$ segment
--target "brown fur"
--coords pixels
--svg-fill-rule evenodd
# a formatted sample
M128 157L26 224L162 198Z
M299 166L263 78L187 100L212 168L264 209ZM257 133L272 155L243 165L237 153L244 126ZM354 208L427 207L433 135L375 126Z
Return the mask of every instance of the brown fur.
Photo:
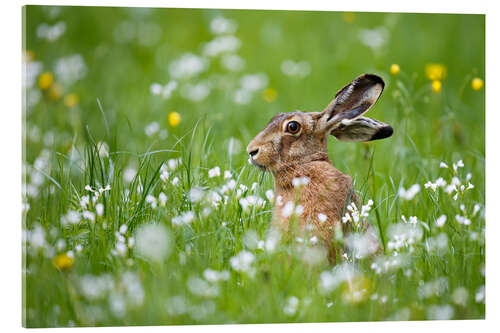
M304 231L306 224L313 225L312 233L331 249L334 227L340 223L346 206L349 202L358 200L353 190L352 179L335 168L328 157L327 142L329 134L334 134L339 140L360 141L367 141L386 137L392 135L392 128L385 124L368 118L360 117L374 104L382 92L384 85L382 79L374 75L365 74L359 77L338 92L335 98L323 112L303 112L297 111L279 114L273 117L269 123L249 144L247 148L252 163L272 173L274 177L275 189L275 204L273 216L273 224L280 227L283 231L289 231L291 222L290 217L283 217L283 207L290 201L303 206L304 210L297 224L299 234ZM292 184L293 178L309 177L309 184L295 188ZM293 120L300 125L300 130L295 133L290 132L288 126ZM324 222L319 222L318 214L324 214L328 219Z

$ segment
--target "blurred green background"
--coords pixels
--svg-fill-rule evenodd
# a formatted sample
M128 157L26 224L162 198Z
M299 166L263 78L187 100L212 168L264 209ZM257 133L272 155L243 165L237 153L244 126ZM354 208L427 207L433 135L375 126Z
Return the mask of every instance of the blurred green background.
M462 202L471 210L474 203L484 207L485 101L485 16L481 15L185 9L24 6L23 138L24 144L24 229L28 232L25 256L25 325L33 327L64 326L254 322L284 322L484 318L484 301L476 295L484 280L484 237L470 241L468 234L484 235L484 214L467 230L453 220ZM231 171L240 184L260 183L256 193L263 197L266 189L272 188L272 177L247 166L246 145L277 112L323 110L339 89L363 72L381 75L386 83L384 94L367 115L394 126L392 138L369 143L347 143L329 139L329 155L337 168L353 177L362 198L373 198L378 206L377 219L382 234L403 215L416 215L431 226L423 239L436 235L434 220L442 213L449 215L446 227L450 250L444 257L427 254L424 240L411 265L419 273L407 278L401 270L388 277L371 276L376 290L384 290L391 300L383 305L373 296L367 303L346 306L334 295L324 296L315 289L322 266L311 271L299 261L274 265L278 257L257 255L261 272L270 285L236 275L224 283L215 307L197 308L175 315L165 312L163 304L175 291L189 298L184 281L208 267L227 270L229 259L245 247L240 239L249 228L263 236L269 226L271 205L244 218L236 200L205 224L189 230L171 226L171 217L190 208L185 195L194 184L216 186L205 172L216 165ZM108 315L106 302L97 305L78 296L78 279L85 274L111 274L117 277L128 268L138 274L146 294L143 307L126 313L126 317ZM138 225L154 218L169 227L176 240L175 250L162 269L130 255L127 259L111 255L115 233L123 223L132 231ZM107 179L113 182L104 214L110 228L106 231L80 225L69 230L59 222L68 209L77 209L86 184L105 187ZM136 184L154 178L162 161L180 156L190 164L178 174L182 187L180 191L152 186L150 193L156 197L162 188L170 199L165 213L144 204L146 192L120 202L124 189L134 192ZM449 166L462 158L476 188L460 201L426 194L423 184L443 174L438 164L444 160ZM447 292L425 300L416 298L419 281L432 281L440 276L449 277ZM293 316L284 315L281 309L291 293L309 297L313 304ZM68 273L52 260L56 254L75 250L76 244L84 244L84 251L71 260ZM422 192L415 202L399 202L397 191L414 183L422 184ZM451 317L444 303L454 304L452 289L462 286L470 293L467 306L455 305ZM44 253L33 251L33 233L39 225L44 231ZM137 176L129 187L122 179L128 167L137 171ZM206 317L194 315L207 308L216 311ZM189 251L188 265L178 266L179 261ZM432 306L445 306L444 314ZM58 247L62 238L66 246Z
M63 87L65 93L77 92L80 100L77 110L69 109L60 101L36 106L46 110L29 117L32 124L53 124L66 130L68 141L85 126L89 126L97 137L103 137L102 117L96 103L97 97L102 101L114 139L110 148L143 151L154 143L143 135L146 124L155 121L172 133L166 141L156 142L154 147L165 147L174 141L173 136L186 133L201 116L217 135L214 139L218 142L234 136L246 144L275 113L298 109L306 111L322 110L333 97L336 91L361 73L372 72L384 77L387 90L370 115L389 123L410 116L411 137L423 152L439 156L448 153L456 145L474 147L484 155L484 95L470 90L470 80L476 76L484 78L484 16L471 15L273 11L212 10L86 7L26 7L26 48L33 52L36 60L42 62L44 71L51 71L57 59L74 54L82 55L88 74L70 86ZM245 66L238 73L222 69L220 57L209 57L209 68L191 81L209 83L212 87L209 95L198 103L181 97L178 88L167 101L152 95L149 90L152 83L166 84L171 79L168 68L171 62L186 53L203 54L203 45L211 40L210 21L221 14L237 23L235 35L241 42L241 47L234 52L243 59ZM410 98L407 105L399 106L393 96L398 90L395 80L401 78L412 93L429 84L424 67L430 63L439 63L446 66L448 74L443 84L443 91L438 95L419 94ZM276 99L269 104L259 90L247 105L236 104L232 99L241 75L261 72L267 74L269 87L276 91ZM54 24L60 21L65 21L66 29L61 38L53 42L35 36L37 28L42 23ZM288 59L296 62L305 61L310 65L310 74L304 77L286 76L280 69L283 62ZM181 125L174 129L168 127L167 114L176 110L182 117ZM339 144L338 153L343 156L357 148L349 144ZM403 72L397 77L391 77L388 72L392 63L398 64ZM360 40L363 33L376 42L374 47L367 46ZM452 133L443 128L444 117L452 117ZM406 128L395 127L397 137L404 137ZM384 142L381 149L394 149L394 143ZM427 134L420 133L426 129L433 129Z

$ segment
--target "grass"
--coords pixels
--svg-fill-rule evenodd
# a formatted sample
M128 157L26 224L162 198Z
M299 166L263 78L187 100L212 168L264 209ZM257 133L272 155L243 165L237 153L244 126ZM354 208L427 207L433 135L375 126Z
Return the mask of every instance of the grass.
M484 318L484 209L485 91L471 89L472 77L484 78L484 15L470 15L153 9L25 6L25 52L42 67L34 71L34 82L25 86L23 170L24 197L23 306L24 326L32 327L359 321ZM362 72L378 73L387 83L380 101L367 115L391 124L396 131L391 139L368 143L342 143L330 138L329 153L335 167L354 177L356 190L365 204L370 198L375 202L367 220L378 232L384 251L374 256L346 259L333 268L314 247L295 241L280 240L272 250L273 238L269 231L272 206L265 193L273 186L272 176L248 165L245 147L275 113L294 110L322 110L337 90ZM180 82L168 99L150 93L151 83L164 85L173 79L168 66L185 53L202 54L205 43L214 38L209 29L213 19L220 15L235 22L241 46L236 52L246 64L240 72L224 70L220 56L206 57L211 65L203 72ZM245 105L233 101L244 74L265 73L267 78ZM474 188L447 194L444 187L425 188L423 184L441 177L450 185L454 176L467 187L467 173ZM440 92L433 91L424 68L434 62L447 70ZM308 62L311 72L304 76L285 76L280 67L285 59ZM65 32L53 42L36 36L41 23L53 25L63 20ZM57 70L58 60L74 54L81 55L85 67L71 78L71 66ZM208 84L210 94L198 101L189 98L188 84ZM400 236L416 235L413 243L394 249L394 229L403 226ZM382 45L373 48L363 44L361 35L369 30L383 40ZM400 187L405 189L419 183L421 190L409 201L401 197ZM262 197L264 203L243 209L240 198ZM40 80L43 72L52 73L54 80L43 90ZM180 125L169 121L168 115L175 110L181 115ZM417 216L416 226L402 222L402 217ZM391 75L388 70L393 63L398 63L402 71ZM193 212L193 220L183 223L179 216ZM220 176L209 177L209 170L219 166ZM441 228L435 223L442 214L448 218ZM94 203L91 196L108 185ZM461 215L471 220L470 226L459 222ZM205 194L199 202L193 198L197 192ZM83 207L81 201L87 195L90 202ZM452 168L461 159L465 167ZM224 178L224 170L231 171L231 178ZM167 197L162 204L160 192Z

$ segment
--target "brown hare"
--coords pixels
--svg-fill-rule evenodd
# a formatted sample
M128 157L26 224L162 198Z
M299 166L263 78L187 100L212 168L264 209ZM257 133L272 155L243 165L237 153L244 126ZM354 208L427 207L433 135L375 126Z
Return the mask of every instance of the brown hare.
M304 112L298 111L276 114L268 124L248 145L247 149L251 163L273 174L275 187L275 201L272 224L285 231L289 230L291 211L296 203L300 211L296 212L300 217L297 227L301 233L306 225L311 225L312 233L330 249L330 260L336 254L331 246L333 237L334 227L340 223L345 205L357 201L353 189L351 177L337 170L330 161L327 151L327 141L330 133L340 141L368 141L386 138L392 135L393 131L391 126L370 118L362 117L378 99L384 88L384 81L378 76L364 73L336 93L335 97L322 112Z

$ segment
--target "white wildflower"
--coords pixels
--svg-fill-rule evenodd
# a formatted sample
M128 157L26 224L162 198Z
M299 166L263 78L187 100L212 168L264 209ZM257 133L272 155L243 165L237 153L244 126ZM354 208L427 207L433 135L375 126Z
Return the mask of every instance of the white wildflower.
M97 215L100 217L103 215L104 209L104 205L102 203L98 203L95 207Z
M125 243L120 241L115 244L116 254L117 252L120 256L124 256L127 252L127 247Z
M441 177L439 177L439 178L435 180L435 184L440 187L443 187L447 185L446 181Z
M455 217L456 221L460 224L465 225L467 226L471 224L471 220L466 217L462 216L457 214Z
M210 191L207 196L208 201L215 207L216 207L222 202L222 198L218 193L214 191Z
M164 207L165 206L167 201L167 197L165 193L161 192L159 195L158 200L160 202L160 206Z
M466 288L462 287L459 287L455 289L452 294L452 299L454 303L460 306L464 307L467 305L468 295L468 291Z
M157 201L156 197L152 196L154 195L148 194L145 199L146 203L150 204L153 209L155 209L157 206Z
M177 186L178 185L180 181L178 177L174 177L171 182L171 183L173 186Z
M225 53L229 53L237 51L241 46L241 41L236 37L232 35L228 35L224 36L219 36L208 42L203 46L203 51L202 51L205 56L214 57L220 54Z
M406 220L406 218L403 214L401 217L404 223L412 224L414 225L418 223L418 218L415 216L410 216L409 220Z
M244 233L242 241L246 248L251 249L249 250L254 250L258 248L259 238L257 232L253 230L249 230Z
M245 66L245 60L236 54L224 54L221 59L221 64L225 69L229 71L236 72L243 70Z
M202 188L198 187L195 187L191 189L188 194L189 198L190 201L194 203L198 202L203 198L204 194L204 192Z
M427 190L427 188L431 188L433 191L437 191L436 190L438 186L436 183L431 183L433 182L429 181L428 182L424 184L424 186Z
M484 303L485 299L485 286L483 285L477 289L475 296L475 299L476 303Z
M95 214L92 212L85 210L82 212L82 216L83 218L88 220L92 222L95 222Z
M66 246L66 241L63 239L58 239L56 243L56 247L58 251L63 251Z
M172 224L177 225L182 225L191 223L194 219L196 217L194 212L192 211L187 211L178 216L172 218Z
M61 58L56 61L54 67L54 74L63 85L67 86L71 85L75 82L84 78L87 74L87 67L84 60L83 56L79 54L75 54L67 57Z
M164 86L158 83L154 83L150 86L150 90L151 94L155 95L159 95L163 98L168 100L171 96L173 92L177 87L178 85L177 81L173 80L169 82Z
M427 299L435 296L439 296L444 295L448 288L448 279L444 277L440 277L434 280L429 281L420 285L417 290L418 297L421 299Z
M167 161L168 168L173 171L173 170L177 169L180 164L182 163L182 159L180 158L172 158Z
M217 35L222 34L231 34L235 32L237 27L236 23L233 20L227 19L221 16L218 16L210 21L210 29L212 33Z
M433 237L428 238L426 241L426 245L428 250L432 252L436 252L439 254L443 254L447 252L448 248L448 237L446 233L439 233L439 234Z
M81 216L79 212L74 210L68 210L68 211L65 216L64 214L61 218L61 222L63 225L68 223L71 224L76 224L80 222L81 220Z
M293 60L287 59L282 62L280 67L282 73L288 76L293 77L303 78L309 75L311 71L311 68L310 64L306 61L294 62Z
M249 91L244 89L239 89L234 92L233 97L233 101L238 104L244 105L250 103L253 97L252 92ZM252 161L250 157L248 160L248 164L252 164Z
M169 66L169 72L172 77L178 79L188 79L193 77L205 71L208 67L208 63L207 59L200 57L190 53L186 53L178 59L171 62Z
M113 279L109 274L105 274L100 276L88 275L84 275L79 278L78 283L79 288L82 295L87 299L92 301L96 300L101 299L106 296L107 293L114 288L114 284Z
M293 316L296 313L298 305L299 305L299 300L297 297L293 296L287 298L285 306L283 307L283 311L285 315L289 316Z
M322 223L326 222L327 218L327 215L323 214L324 213L319 213L317 216L318 221L321 223Z
M284 218L288 218L289 217L293 214L295 207L294 203L292 201L288 201L285 205L282 210L282 215Z
M456 172L458 168L463 168L464 166L463 162L464 161L461 160L457 161L457 163L454 163L453 166L453 170Z
M137 173L137 171L135 168L131 167L127 167L124 171L123 174L123 178L126 184L127 183L131 183L135 177Z
M413 249L413 245L421 239L423 235L423 232L420 226L417 224L398 223L396 224L391 224L388 229L388 237L387 247L389 250L393 250L398 251L404 248L408 248L412 253Z
M461 182L458 177L453 177L451 183L452 185L456 186L460 186L461 184Z
M258 91L267 87L269 80L266 74L264 73L259 73L255 74L249 74L245 75L241 78L240 83L243 89L250 92Z
M211 87L208 83L204 82L199 82L201 83L194 84L188 83L184 85L183 86L181 90L181 95L184 99L185 98L194 102L198 102L203 100L209 95L211 91Z
M281 238L281 234L280 231L274 228L271 228L267 235L267 236L264 243L264 247L266 251L270 253L274 252Z
M406 190L402 187L399 188L399 196L405 200L412 200L419 191L420 193L420 185L418 184L414 184L407 190Z
M480 206L479 204L475 204L473 210L472 216L476 216L476 215L480 210Z
M373 200L369 199L371 200L368 200L367 204L362 206L362 207L361 211L360 216L364 217L368 217L372 206L373 206Z
M352 233L347 236L346 240L346 244L349 250L353 255L356 259L364 258L376 252L379 247L379 243L376 236L370 232L365 233Z
M126 233L128 228L126 224L122 224L119 229L119 233L123 235Z
M455 185L451 184L447 186L446 185L445 192L448 193L450 195L454 192L452 191L456 191L457 189Z
M203 277L209 282L215 283L216 282L221 281L225 281L229 279L230 275L229 271L225 270L218 272L220 271L213 270L209 268L207 268L203 273Z
M232 177L232 175L230 171L229 170L225 170L224 173L224 179L231 179Z
M200 278L196 277L189 277L187 282L187 286L190 292L194 294L195 295L205 297L214 297L218 296L219 292L219 287L215 284L211 284L204 280Z
M292 179L292 184L294 187L298 187L307 185L310 181L310 178L306 177L297 177Z
M160 126L158 122L155 121L150 123L144 129L146 135L149 137L153 136L155 134L160 130Z
M437 227L441 228L442 227L443 227L447 219L447 216L446 215L442 215L439 217L438 218L435 223Z
M265 194L266 197L271 203L274 199L274 191L270 189L266 191Z
M221 172L220 174L220 168L217 166L213 168L208 171L208 174L209 178L212 178L220 176Z
M447 164L443 162L440 162L440 168L448 168Z
M252 266L251 266L255 259L255 256L251 252L244 250L240 251L237 255L230 258L230 263L233 269L237 271L250 273L252 269Z
M136 246L135 248L138 254L151 260L161 262L169 256L172 243L171 237L166 227L160 224L152 223L139 225L135 233Z
M385 27L381 26L373 29L361 29L358 34L359 40L365 45L375 50L385 45L389 37L389 32Z
M449 320L453 318L454 314L454 310L452 306L448 305L439 306L437 305L432 305L428 307L427 312L427 319L434 320Z
M295 214L299 216L303 214L304 210L303 206L301 205L297 205L295 209Z

